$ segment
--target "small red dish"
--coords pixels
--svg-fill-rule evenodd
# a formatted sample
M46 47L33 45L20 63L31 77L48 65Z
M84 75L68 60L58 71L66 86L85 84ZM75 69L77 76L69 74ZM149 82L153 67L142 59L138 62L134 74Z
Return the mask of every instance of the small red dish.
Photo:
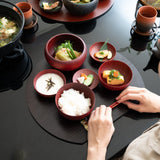
M51 97L55 96L55 95L60 88L65 84L66 84L66 79L64 75L64 74L57 70L53 69L47 69L45 70L44 70L38 73L35 77L33 81L33 85L35 90L36 90L39 95L46 97ZM52 90L54 92L48 92L52 87L47 91L46 92L47 86L47 82L49 81L50 77L53 78L53 81L51 78L51 82L53 82L53 85L54 91ZM39 81L40 79L39 80L40 76L42 78L42 75L43 77L43 79L41 79L41 81ZM45 74L47 77L48 78L44 77L44 76ZM54 74L54 78L50 76L52 75L53 76ZM42 91L42 89L45 89L45 91ZM52 74L50 75L48 74ZM60 84L59 82L60 80Z
M117 60L113 60L111 61L105 62L102 64L101 65L98 70L98 74L101 84L106 88L110 90L116 91L121 90L122 90L127 87L130 83L132 79L132 71L128 65L123 62ZM105 80L102 76L103 71L106 70L112 70L110 69L115 69L119 71L124 77L124 83L121 85L113 85L107 84L106 78Z
M79 83L77 79L77 78L81 76L81 73L83 73L87 75L92 74L94 77L92 84L89 86L87 86L91 89L94 89L96 86L97 88L97 86L99 82L99 78L97 73L89 69L81 69L79 70L73 75L72 80L73 82L78 83Z
M78 83L68 83L66 84L58 90L58 91L55 97L55 102L58 110L61 115L67 119L72 120L81 120L90 115L95 105L95 96L93 91L88 87L82 84ZM61 96L61 95L65 89L66 90L71 89L71 88L80 92L81 94L83 91L85 98L89 98L91 99L91 103L90 110L86 113L81 115L73 116L67 114L62 111L58 104L58 100Z
M93 44L92 44L89 50L90 55L95 61L100 62L104 62L113 60L116 54L116 50L114 46L112 44L108 43L107 44L108 51L109 49L112 53L112 57L109 59L106 58L108 57L101 59L97 58L93 55L97 52L101 50L100 49L103 45L105 42L97 42Z

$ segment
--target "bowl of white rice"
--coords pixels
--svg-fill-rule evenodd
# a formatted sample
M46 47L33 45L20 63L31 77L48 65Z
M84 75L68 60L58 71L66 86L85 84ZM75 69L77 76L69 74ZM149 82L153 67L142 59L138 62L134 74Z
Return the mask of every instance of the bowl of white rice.
M78 83L68 83L59 89L55 97L55 102L58 110L61 115L66 118L72 120L81 120L88 116L89 116L93 109L95 104L95 96L93 91L88 87L82 84Z

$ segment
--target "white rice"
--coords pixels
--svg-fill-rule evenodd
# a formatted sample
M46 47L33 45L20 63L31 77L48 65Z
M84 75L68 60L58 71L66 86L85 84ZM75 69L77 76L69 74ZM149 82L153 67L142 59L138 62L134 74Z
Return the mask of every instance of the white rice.
M90 110L91 103L91 99L89 98L85 98L84 95L83 91L81 94L79 91L78 91L71 88L72 89L65 90L61 95L61 96L58 101L58 104L64 113L65 113L72 116L82 115L86 113Z

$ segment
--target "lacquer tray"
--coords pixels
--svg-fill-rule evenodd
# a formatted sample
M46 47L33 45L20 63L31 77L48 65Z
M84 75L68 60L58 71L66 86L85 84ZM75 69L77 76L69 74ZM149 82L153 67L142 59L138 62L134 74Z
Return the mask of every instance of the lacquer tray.
M29 108L31 114L38 124L45 130L52 135L60 139L71 143L82 144L86 142L87 140L87 132L84 128L80 123L80 121L74 121L68 120L62 117L59 113L56 107L55 102L55 97L51 98L46 98L39 95L38 95L34 89L33 85L33 81L34 77L39 71L50 68L50 66L49 66L44 58L42 58L36 65L34 68L32 73L28 80L27 87L27 101ZM99 83L99 85L93 90L95 94L96 99L95 106L96 107L102 104L104 104L108 106L114 102L116 96L118 96L120 92L118 91L110 91L106 89ZM131 85L139 87L144 87L144 84L142 79L141 76L136 68L132 63L119 53L118 52L115 58L116 59L122 61L126 63L131 67L133 74L133 78L131 84ZM121 117L126 113L128 112L128 108L121 104L114 108L112 113L114 122L115 121L117 120ZM95 68L93 60L88 56L87 59L84 64L80 69L85 68L87 68L89 62L91 66L90 68L96 72L97 68ZM75 71L71 71L73 72L64 72L65 75L67 79L67 83L72 81L72 77Z
M27 0L32 6L34 11L41 16L54 21L59 22L73 22L71 23L76 22L83 22L95 19L107 12L112 6L114 1L115 0L99 0L99 3L96 9L92 12L87 15L83 16L75 16L69 13L65 7L64 6L63 4L61 11L57 13L51 13L53 14L45 13L39 6L39 0Z
M46 98L39 95L37 93L34 89L33 84L33 80L36 74L42 70L52 68L47 62L44 55L44 48L49 38L56 34L61 33L61 31L67 32L63 26L59 26L58 30L51 30L42 34L30 45L24 44L24 47L31 57L33 64L33 69L31 74L27 81L27 85L26 87L27 91L26 94L26 98L28 106L30 112L37 124L50 134L60 139L71 143L82 144L87 141L87 132L84 128L80 123L80 121L71 121L64 118L60 115L56 107L55 102L55 97L51 98ZM95 103L95 108L100 105L104 103L107 107L114 102L116 97L120 94L120 91L111 91L106 89L99 83L97 87L93 89L96 98ZM143 80L140 74L134 65L125 57L121 53L117 53L114 59L122 61L129 65L133 73L133 77L130 85L140 87L145 87ZM101 64L95 61L91 58L89 53L88 53L85 61L82 66L78 69L73 71L63 72L66 78L66 83L72 82L72 78L75 72L80 69L86 68L92 70L98 74L98 69ZM128 112L129 108L121 104L114 108L112 113L114 122L115 122ZM85 41L88 49L90 45L89 42Z

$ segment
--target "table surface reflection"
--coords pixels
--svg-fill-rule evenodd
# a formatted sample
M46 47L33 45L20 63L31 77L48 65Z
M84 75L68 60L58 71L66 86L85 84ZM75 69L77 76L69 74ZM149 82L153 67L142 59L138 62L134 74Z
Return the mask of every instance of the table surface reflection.
M0 156L2 160L15 159L21 159L26 160L37 159L41 160L45 159L50 160L55 158L60 160L64 159L68 160L75 159L79 160L86 159L87 151L87 143L79 145L65 142L51 135L40 127L33 118L28 109L26 98L27 78L21 87L16 90L11 89L6 91L0 92L0 99L1 103L0 108L0 124L1 128L0 137ZM35 34L36 37L32 43L26 42L28 43L23 42L23 45L32 60L33 70L37 62L37 56L44 53L44 50L39 51L37 45L37 50L33 56L29 46L32 45L39 40L38 37L48 32L52 33L50 37L59 33L67 32L76 34L82 38L86 43L88 47L94 43L100 41L104 41L107 39L115 46L117 51L133 63L141 75L143 79L146 88L160 95L160 86L159 88L160 81L156 68L153 68L153 63L149 64L153 55L152 51L148 49L141 51L136 50L131 47L131 28L132 24L135 19L135 15L138 2L134 0L130 0L129 3L125 0L115 0L113 5L109 11L97 19L88 22L75 24L69 23L58 23L42 18L38 15L38 30ZM146 129L153 124L159 119L159 115L155 114L142 114L130 111L119 119L114 122L115 128L116 129L108 149L106 159L111 159L126 147L129 143ZM45 46L45 42L39 42L40 45ZM16 4L19 0L15 0L11 1ZM157 17L157 23L159 23L159 19ZM139 42L137 47L141 47ZM151 47L153 44L149 43Z

